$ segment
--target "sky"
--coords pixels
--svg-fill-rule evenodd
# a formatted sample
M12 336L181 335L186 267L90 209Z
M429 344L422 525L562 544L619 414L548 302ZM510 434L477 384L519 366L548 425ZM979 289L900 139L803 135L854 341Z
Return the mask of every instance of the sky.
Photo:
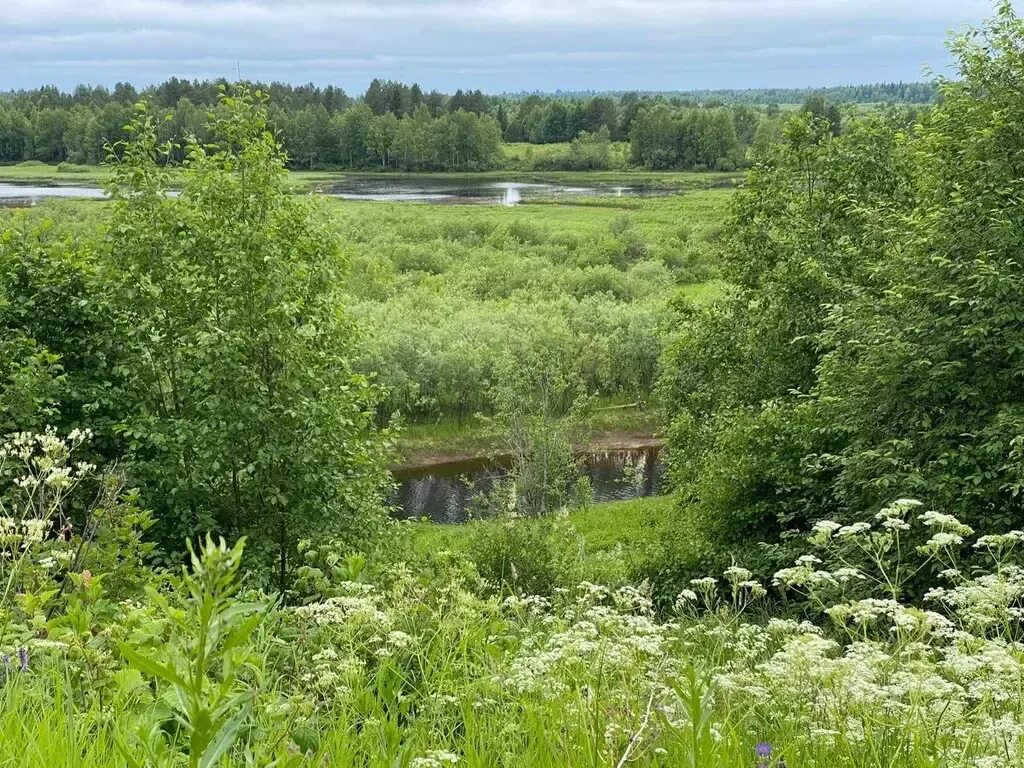
M360 94L373 77L420 83L424 89L479 88L485 92L579 90L687 90L711 88L800 87L922 79L924 66L948 75L950 62L944 43L950 31L977 24L992 13L991 0L376 0L0 0L0 91L51 84L68 89L80 83L110 85L123 80L140 87L174 76L192 78L242 77L250 80L332 84Z

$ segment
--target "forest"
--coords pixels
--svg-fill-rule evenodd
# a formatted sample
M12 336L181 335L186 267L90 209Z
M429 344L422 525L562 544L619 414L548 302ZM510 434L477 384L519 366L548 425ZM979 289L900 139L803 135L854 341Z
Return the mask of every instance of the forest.
M631 93L583 98L486 96L478 90L423 93L419 86L374 79L364 94L354 99L335 87L251 85L269 95L268 121L282 139L291 168L393 169L427 171L488 170L504 166L503 143L572 144L563 152L517 170L590 170L611 168L610 147L615 142L629 142L633 165L655 168L734 170L745 165L746 152L757 141L766 142L779 133L785 117L778 103L731 103L719 98ZM158 118L160 139L181 143L190 135L208 142L207 123L210 111L220 109L217 94L223 83L171 80L139 92L123 82L111 89L81 85L69 94L52 87L0 94L0 163L31 161L93 166L105 160L105 145L123 140L134 103L144 97ZM841 121L837 104L859 104L870 98L910 113L931 102L932 91L899 84L868 86L859 91L835 91L842 101L811 91L796 105Z
M33 153L37 115L119 113L117 133L102 140L104 198L47 199L0 213L0 763L35 768L338 766L395 768L615 766L798 768L989 768L1024 765L1024 392L1024 131L1024 22L1006 1L985 24L949 38L955 72L924 87L807 94L784 110L743 104L746 91L711 107L646 97L628 129L631 158L654 183L629 196L618 186L574 187L597 169L573 173L560 195L540 193L512 206L469 200L368 202L298 187L284 116L312 109L338 119L485 127L499 148L529 108L577 110L606 98L616 121L587 127L616 139L627 95L434 96L380 81L356 102L335 90L177 81L140 93L121 85L111 94L28 92L5 96L2 119L25 121ZM468 523L398 519L393 469L425 446L450 461L471 448L502 460L500 481L470 498ZM597 504L583 457L610 428L643 431L666 456L664 493ZM188 98L196 128L180 134L172 116ZM726 163L742 170L739 183L720 183Z

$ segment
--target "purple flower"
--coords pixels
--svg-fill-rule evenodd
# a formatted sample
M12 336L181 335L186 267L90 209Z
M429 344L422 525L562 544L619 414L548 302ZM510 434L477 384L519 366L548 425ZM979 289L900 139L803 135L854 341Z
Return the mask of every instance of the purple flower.
M757 758L757 764L758 768L764 768L768 765L772 755L772 747L770 743L766 742L758 742L755 746L754 751Z
M20 646L17 651L19 660L21 667L21 672L29 672L29 653L27 647L23 646Z

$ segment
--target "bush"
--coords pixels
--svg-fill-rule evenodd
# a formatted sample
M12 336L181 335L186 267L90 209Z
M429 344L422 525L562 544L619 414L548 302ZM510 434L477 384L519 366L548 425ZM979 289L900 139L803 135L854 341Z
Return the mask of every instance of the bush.
M468 548L468 554L483 579L500 592L549 596L557 589L568 587L575 583L579 565L582 542L579 536L566 520L559 518L526 519L522 518L506 518L497 523L474 525Z

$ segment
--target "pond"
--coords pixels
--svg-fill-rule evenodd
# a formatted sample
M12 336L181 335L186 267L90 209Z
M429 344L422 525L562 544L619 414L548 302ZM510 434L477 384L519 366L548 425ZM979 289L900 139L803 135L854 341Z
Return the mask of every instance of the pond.
M0 182L0 206L13 207L26 207L35 205L40 201L47 198L102 199L106 197L104 190L94 186L55 186L23 184Z
M395 516L401 519L417 519L426 518L438 523L460 523L466 521L471 500L474 496L491 491L507 474L508 458L492 457L431 465L426 467L395 470L394 474L398 485L392 500L396 510ZM662 492L665 470L658 446L624 450L613 450L581 456L583 474L591 480L594 501L622 500L657 495Z
M522 202L542 200L565 200L581 197L607 196L616 197L648 197L669 195L674 191L663 188L610 182L585 186L552 183L482 180L478 178L448 179L409 176L405 177L355 177L321 185L314 192L346 200L443 204L485 204L513 206ZM102 199L107 196L104 190L96 186L30 184L0 182L0 206L15 207L32 206L47 198Z
M333 185L321 187L322 193L343 199L383 202L413 202L439 204L459 204L472 203L511 206L531 200L558 199L599 196L625 197L630 196L661 196L670 194L672 190L617 183L605 183L582 186L553 183L532 183L507 180L453 179L434 179L427 177L387 178L368 177L364 178L350 178Z

